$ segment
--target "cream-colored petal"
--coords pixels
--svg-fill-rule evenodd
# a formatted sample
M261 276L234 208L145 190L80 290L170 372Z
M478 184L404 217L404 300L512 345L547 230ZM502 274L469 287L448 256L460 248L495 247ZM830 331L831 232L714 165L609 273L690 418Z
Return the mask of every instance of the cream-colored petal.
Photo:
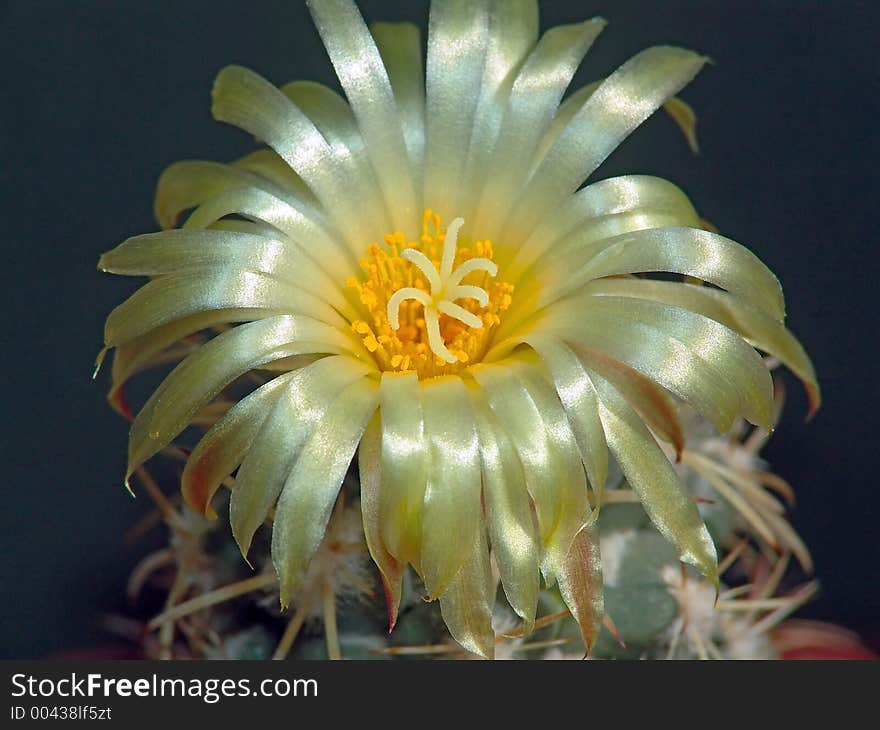
M741 414L753 423L769 428L772 420L772 380L760 356L740 337L728 328L708 318L681 308L642 300L592 296L587 317L577 313L586 320L570 338L589 348L599 350L628 364L690 403L723 432L729 428L731 418Z
M504 242L503 236L496 238L515 200L526 181L535 151L543 133L552 120L563 94L581 61L605 25L604 21L596 19L581 23L551 28L542 37L535 48L525 61L512 86L492 158L487 167L486 184L481 193L475 225L489 237Z
M234 537L243 555L247 555L255 532L264 521L278 497L296 462L312 434L329 415L328 410L336 398L350 385L364 376L368 371L366 367L349 358L336 356L325 358L295 372L278 395L274 406L265 419L239 469L230 501L230 521Z
M438 212L444 220L451 220L459 214L459 188L465 172L466 156L473 130L474 117L479 99L489 40L489 0L435 0L430 7L426 78L426 142L424 192L425 204Z
M685 446L684 430L679 417L679 409L677 404L667 392L651 379L619 360L612 358L597 350L578 347L576 354L588 367L597 372L609 381L636 411L653 433L673 446L679 458Z
M370 160L369 154L353 113L347 102L338 94L325 85L309 81L294 81L282 86L281 90L315 125L329 144L336 158L348 170L351 184L364 207L370 210L371 217L385 230L391 230L392 225L390 216Z
M277 88L253 72L238 66L229 66L221 71L214 83L212 111L216 119L235 125L262 140L282 157L307 184L335 222L355 255L359 255L364 247L363 237L379 237L383 231L381 223L364 216L364 210L357 195L357 181L352 179L347 169L320 132L304 113Z
M210 230L249 234L269 238L277 237L277 231L273 226L258 220L248 220L228 218L224 218L206 227Z
M495 635L492 626L492 611L494 603L496 584L492 574L484 529L480 528L475 533L469 553L459 572L439 600L442 617L453 638L466 649L487 659L494 658Z
M527 236L539 220L579 187L620 143L632 131L695 76L708 59L690 51L666 46L647 49L636 55L608 77L586 101L548 152L521 193L518 204L504 229L505 234Z
M569 258L561 259L548 267L547 276L556 279L565 276L565 283L557 287L549 287L541 303L578 289L589 280L614 275L653 272L670 272L698 278L739 296L780 322L784 319L784 298L778 279L751 251L734 241L708 231L682 227L674 227L638 231L613 238L593 246L587 246Z
M289 202L293 200L292 196L282 187L247 170L216 162L197 160L185 160L174 163L164 170L158 181L154 204L154 210L156 218L162 228L172 228L176 226L182 213L189 209L194 208L215 196L228 191L253 189L261 190L282 200Z
M541 141L530 176L541 162L557 140L568 124L581 108L586 100L597 90L603 81L597 81L586 85L568 96L560 106L550 126ZM683 134L691 150L695 154L699 152L696 135L696 114L690 106L678 97L672 97L663 104L663 108L678 126Z
M151 365L167 348L200 331L217 325L252 321L256 315L253 310L243 309L239 310L219 309L199 313L168 323L120 345L115 349L111 374L111 387L107 398L116 409L124 412L124 405L121 401L123 386L130 377Z
M427 479L422 510L422 548L419 568L429 597L436 598L444 593L470 553L482 519L479 445L468 394L462 380L456 376L444 376L421 382L425 440L427 444Z
M166 274L197 273L208 274L221 271L243 270L270 275L312 294L316 299L325 301L349 318L354 317L354 310L342 295L338 280L332 279L292 240L280 234L271 239L260 236L208 230L183 229L136 236L127 240L101 257L97 266L102 271L125 275L157 276Z
M361 162L367 162L367 158L363 157L365 153L365 144L350 106L342 96L332 89L323 84L307 80L297 80L285 84L279 88L315 125L330 144L346 154L358 157ZM372 175L371 168L368 173Z
M340 329L348 329L341 317L331 306L304 291L295 289L288 284L265 274L245 271L221 271L163 276L147 283L111 312L105 323L105 346L115 347L171 322L208 310L249 309L253 311L252 319L283 313L301 314L331 324Z
M821 402L821 394L816 374L810 359L797 339L779 322L741 298L710 287L674 282L655 281L643 279L607 279L590 285L591 292L598 295L627 296L649 299L685 308L711 318L739 333L756 348L776 357L801 379L809 397L811 414L817 410Z
M382 484L380 488L379 511L382 540L388 551L400 562L419 564L422 538L422 508L427 480L428 448L425 437L423 412L421 398L422 389L415 373L396 374L387 372L382 375L380 386L380 407L382 434L381 445Z
M252 173L270 182L289 193L294 200L301 202L314 210L319 203L312 192L306 184L286 162L274 150L265 148L256 150L232 162L232 166Z
M563 407L540 360L535 358L520 372L520 378L541 415L558 468L558 479L559 519L553 531L546 540L542 568L546 580L550 582L558 575L575 536L590 517L591 511L587 493L588 487L577 444Z
M277 238L280 232L288 237L334 279L345 280L357 267L357 260L338 233L332 231L321 214L298 203L292 205L267 192L253 188L244 188L220 193L206 200L195 209L186 221L183 228L190 229L216 228L219 220L225 223L239 222L223 216L239 215L253 222L268 224L273 230L269 237Z
M535 403L528 391L514 374L511 362L497 365L477 365L472 368L472 374L485 393L492 411L514 445L523 469L527 487L535 507L542 544L547 541L558 523L560 502L559 496L560 478L550 443L550 439Z
M534 333L524 339L541 357L551 375L561 402L565 410L592 488L597 497L601 497L608 474L608 459L607 446L598 408L598 397L593 384L582 363L566 344L554 337Z
M493 554L498 567L504 592L511 607L524 621L524 634L530 633L535 620L540 582L540 565L541 545L524 476L516 449L502 426L489 407L484 394L477 386L470 390L480 446L483 493L485 499L487 522Z
M295 374L291 372L280 375L259 388L236 404L213 426L204 435L188 459L181 478L181 492L188 505L197 512L216 519L216 513L211 505L211 500L225 479L238 467L249 450L258 432L277 400L279 393Z
M355 4L349 0L308 0L308 6L356 118L384 198L389 210L393 227L405 231L418 220L417 197L397 105L388 76L376 45Z
M518 451L523 468L528 489L534 503L544 550L541 568L548 582L552 581L570 547L571 540L588 517L587 484L576 441L566 418L561 402L541 371L540 361L520 362L509 360L498 366L482 365L472 368L473 376L485 390L490 406Z
M332 252L340 247L332 236L327 233L325 221L318 211L298 203L299 208L264 190L253 187L244 187L222 191L207 198L195 208L182 227L193 229L203 229L213 225L226 216L238 215L255 222L263 222L280 232L318 239L314 245Z
M369 26L389 77L399 113L415 186L417 206L425 207L421 200L425 136L425 87L424 64L420 29L412 23L374 23Z
M397 560L388 552L381 534L383 523L380 513L381 496L384 489L381 461L382 423L377 413L367 428L359 446L358 455L360 486L360 500L364 533L368 549L379 570L385 591L389 622L389 632L396 625L402 591L402 581L405 564Z
M757 410L765 422L770 411L767 396L772 390L767 382L761 388L760 380L768 375L753 349L750 355L742 349L748 345L726 328L719 329L709 320L680 309L673 313L672 319L678 318L677 324L667 321L651 321L651 315L636 317L624 306L612 307L613 311L602 305L595 307L600 297L583 296L561 302L543 319L521 329L516 336L498 343L487 355L486 360L497 361L518 344L535 334L551 334L575 345L600 351L631 366L689 403L723 433L729 429L736 415L743 410L743 401L739 388L748 382L758 386L750 394L758 400L750 403L752 410ZM731 356L738 358L739 362L729 360ZM759 375L758 364L765 372Z
M588 245L595 241L632 231L665 226L699 226L701 220L687 197L678 187L663 179L646 175L627 175L599 181L587 186L573 195L552 215L540 221L526 242L514 252L513 261L504 267L506 280L516 284L526 271L542 257L559 255L567 249Z
M717 558L713 542L693 500L686 494L673 468L641 420L609 382L593 371L590 375L596 386L600 401L600 412L608 444L630 485L637 493L644 509L655 526L676 548L682 561L698 568L705 577L717 585Z
M506 112L508 96L521 65L536 43L539 25L537 0L493 0L489 13L489 38L480 92L474 115L473 128L467 150L464 176L459 186L460 195L456 207L458 214L468 220L473 216L488 170L488 164L496 144L499 130Z
M531 177L565 129L587 100L601 84L601 81L595 81L575 90L566 97L556 110L552 121L546 129L540 141L527 177Z
M365 429L377 406L378 390L376 383L369 378L363 378L348 386L329 406L299 456L278 500L272 532L271 556L279 579L281 604L284 608L295 599L312 556L322 540L340 487Z
M305 353L345 353L351 345L351 340L334 328L306 317L278 316L238 326L216 337L180 363L155 391L135 419L130 433L128 474L165 446L183 430L197 413L233 380L254 368L274 359Z

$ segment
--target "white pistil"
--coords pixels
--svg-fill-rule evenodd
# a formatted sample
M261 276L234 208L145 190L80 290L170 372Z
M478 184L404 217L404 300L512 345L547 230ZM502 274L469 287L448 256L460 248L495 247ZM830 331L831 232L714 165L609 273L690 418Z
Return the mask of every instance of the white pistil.
M441 262L439 271L421 251L406 248L400 255L418 268L429 282L430 294L413 287L405 287L398 290L390 297L387 306L388 321L393 330L400 329L399 308L404 301L411 299L423 304L429 347L439 357L449 363L457 362L457 357L446 346L440 333L439 316L441 312L477 330L483 326L482 319L453 302L457 299L466 298L476 299L482 307L489 303L489 294L478 286L460 284L462 279L475 271L486 271L493 277L497 275L497 265L488 258L473 258L461 264L457 269L453 270L458 234L464 223L463 218L456 218L449 225L445 236Z

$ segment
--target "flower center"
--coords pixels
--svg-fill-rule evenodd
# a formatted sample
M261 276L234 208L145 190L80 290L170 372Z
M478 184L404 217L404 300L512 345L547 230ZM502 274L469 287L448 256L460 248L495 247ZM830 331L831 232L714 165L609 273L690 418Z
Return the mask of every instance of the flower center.
M490 241L478 240L472 243L459 233L465 221L454 219L445 231L441 229L440 216L428 209L423 215L422 234L417 242L408 242L401 231L385 235L385 247L373 243L359 263L366 275L366 282L352 276L345 284L356 289L371 319L354 321L352 327L384 371L415 371L421 379L456 373L482 358L487 349L491 334L500 322L500 314L510 306L513 285L493 280L497 273Z

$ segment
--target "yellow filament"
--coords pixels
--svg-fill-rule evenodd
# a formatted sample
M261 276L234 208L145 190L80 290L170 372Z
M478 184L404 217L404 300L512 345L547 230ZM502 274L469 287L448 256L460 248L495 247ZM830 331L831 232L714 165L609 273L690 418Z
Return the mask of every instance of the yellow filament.
M360 264L366 276L365 282L353 276L345 283L356 289L370 316L369 320L357 320L351 325L383 370L396 372L415 371L420 379L458 372L484 357L493 331L501 321L500 316L511 304L512 285L494 279L497 273L490 241L470 241L458 234L464 222L457 218L444 231L437 213L427 209L423 215L422 234L417 242L408 241L401 231L385 235L385 246L371 244Z

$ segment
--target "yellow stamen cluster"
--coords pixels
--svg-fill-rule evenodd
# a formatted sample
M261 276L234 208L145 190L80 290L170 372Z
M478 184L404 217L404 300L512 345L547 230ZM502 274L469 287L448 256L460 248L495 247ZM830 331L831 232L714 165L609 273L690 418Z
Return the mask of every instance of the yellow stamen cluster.
M420 379L456 373L483 357L502 313L511 305L513 285L492 280L497 272L490 241L470 241L458 234L463 222L458 218L449 225L449 246L445 245L448 231L441 228L440 216L428 209L423 215L422 234L417 242L408 241L401 231L385 235L385 246L373 243L359 263L366 275L365 282L353 276L345 283L356 290L371 318L353 322L352 327L384 371L415 371Z

